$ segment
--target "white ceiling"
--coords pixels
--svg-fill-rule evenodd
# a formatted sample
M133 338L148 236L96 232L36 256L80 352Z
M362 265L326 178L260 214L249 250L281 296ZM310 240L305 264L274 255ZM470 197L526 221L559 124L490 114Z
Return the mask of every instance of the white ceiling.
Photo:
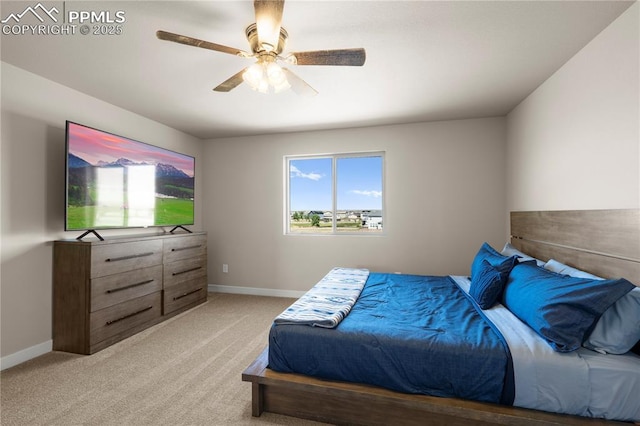
M102 36L77 34L69 36L2 35L1 56L3 61L203 139L282 132L505 115L633 3L622 1L286 1L282 23L290 35L286 51L364 47L368 57L363 67L305 66L289 67L320 93L314 97L300 97L291 92L266 95L251 91L245 83L229 93L212 92L212 88L251 63L250 59L155 39L155 31L161 29L249 51L243 29L255 20L251 1L189 1L43 2L73 10L125 12L122 35ZM37 2L3 2L0 11L3 19Z

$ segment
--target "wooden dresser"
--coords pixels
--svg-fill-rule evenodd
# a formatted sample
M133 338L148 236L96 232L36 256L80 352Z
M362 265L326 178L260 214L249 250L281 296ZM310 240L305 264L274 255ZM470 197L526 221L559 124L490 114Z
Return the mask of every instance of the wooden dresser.
M54 242L53 279L53 349L83 354L92 354L157 323L206 301L207 295L207 233L192 233L110 238L104 241L63 240Z

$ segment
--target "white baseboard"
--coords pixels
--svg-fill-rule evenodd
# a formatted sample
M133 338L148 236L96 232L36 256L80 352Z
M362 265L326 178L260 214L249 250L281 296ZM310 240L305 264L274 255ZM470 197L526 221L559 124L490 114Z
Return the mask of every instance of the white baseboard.
M295 298L299 298L307 292L304 291L285 290L275 289L255 288L249 287L227 286L223 285L209 284L208 287L209 292L227 293L263 296Z
M13 354L0 358L0 370L4 370L22 363L52 351L52 339L47 341L25 349L17 352Z
M293 298L299 298L306 293L303 291L285 290L245 287L231 286L208 284L208 292L240 294L262 296ZM0 358L0 370L4 370L22 363L52 351L52 340L50 340L39 344Z

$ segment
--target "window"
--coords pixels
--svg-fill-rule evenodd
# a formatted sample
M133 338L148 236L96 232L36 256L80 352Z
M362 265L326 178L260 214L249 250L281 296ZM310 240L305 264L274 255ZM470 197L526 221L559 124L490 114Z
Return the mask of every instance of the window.
M293 156L285 157L285 233L292 234L381 234L383 230L383 186L384 152L370 153L343 154L308 156Z

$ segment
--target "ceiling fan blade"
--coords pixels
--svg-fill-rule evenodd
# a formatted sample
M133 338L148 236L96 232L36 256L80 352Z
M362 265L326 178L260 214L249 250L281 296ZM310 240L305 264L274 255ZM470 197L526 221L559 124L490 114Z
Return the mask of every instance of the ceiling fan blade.
M349 66L362 66L366 59L366 53L364 48L354 48L350 49L322 50L317 51L295 52L292 53L286 58L294 64L301 65L326 65Z
M245 56L251 56L239 49L234 48L190 37L169 32L160 30L156 32L157 39L170 41L186 45L217 51L234 55Z
M306 96L314 96L318 94L316 90L298 76L288 69L283 67L282 69L286 76L291 88L296 94Z
M284 4L284 0L254 0L254 5L257 31L259 44L261 48L270 51L274 50L278 47Z
M221 92L228 92L235 88L243 82L243 75L247 68L245 68L228 79L213 89L214 91Z

